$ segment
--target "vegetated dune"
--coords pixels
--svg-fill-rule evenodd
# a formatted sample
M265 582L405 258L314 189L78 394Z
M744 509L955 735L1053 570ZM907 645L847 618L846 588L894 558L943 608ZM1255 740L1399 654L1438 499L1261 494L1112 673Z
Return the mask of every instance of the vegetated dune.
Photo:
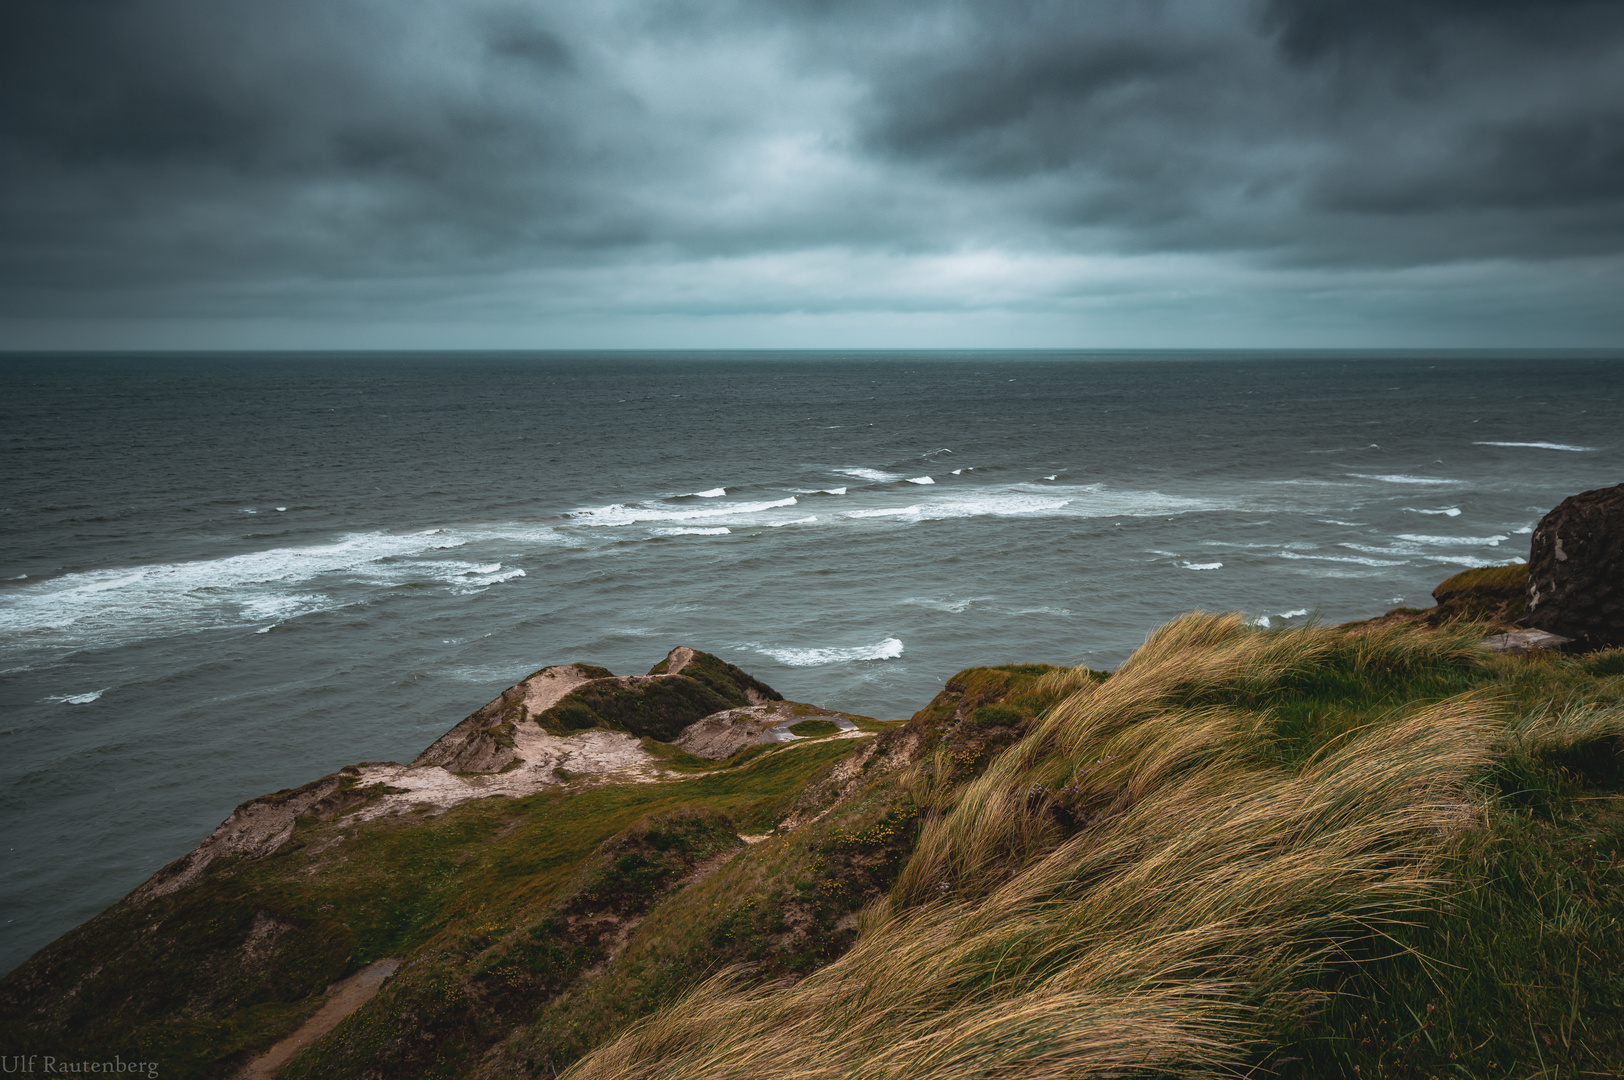
M1624 1057L1624 652L1512 655L1482 647L1504 611L1477 601L1454 617L1400 611L1362 625L1260 631L1233 615L1190 614L1161 628L1114 674L1037 664L965 670L909 722L885 724L784 703L740 671L698 667L730 709L696 721L713 751L734 724L747 744L717 762L615 727L647 715L669 736L677 707L650 701L643 676L617 701L609 674L579 666L571 686L591 684L592 737L623 736L646 757L644 776L561 777L532 791L411 804L382 783L343 782L326 806L300 815L277 848L225 851L168 894L131 898L48 947L0 984L6 1044L145 1055L173 1076L234 1076L319 1013L326 988L384 958L401 962L382 989L280 1069L276 1076L886 1077L1199 1075L1254 1071L1282 1076L1607 1075ZM545 736L496 706L525 699L512 691L461 726L456 752L492 731L491 763Z

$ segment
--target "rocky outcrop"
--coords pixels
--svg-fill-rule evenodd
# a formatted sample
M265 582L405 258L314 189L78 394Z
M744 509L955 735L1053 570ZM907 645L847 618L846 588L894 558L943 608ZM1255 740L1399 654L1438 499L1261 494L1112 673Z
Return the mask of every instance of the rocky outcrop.
M746 746L791 741L804 736L794 730L799 725L829 724L843 733L855 736L860 732L853 718L844 714L827 712L793 702L771 702L721 711L687 726L673 742L695 756L718 760L727 758Z
M493 773L517 767L525 758L519 745L538 726L549 735L563 737L594 730L619 732L671 742L690 724L721 711L783 700L779 693L735 666L710 654L678 646L645 676L616 676L606 668L584 664L555 665L535 672L456 725L412 762L413 767L436 765L454 773Z
M276 851L294 833L299 817L307 815L325 819L364 799L348 789L355 776L351 769L299 787L260 797L241 804L203 842L185 856L166 865L128 896L126 902L138 905L169 894L198 881L215 859L229 856L264 857Z
M1528 567L1520 562L1508 565L1474 568L1452 575L1434 588L1432 594L1437 604L1436 609L1427 613L1427 621L1435 625L1458 619L1471 619L1515 625L1523 616L1528 588Z
M1613 487L1591 490L1569 497L1543 518L1535 530L1530 549L1526 624L1574 640L1576 648L1591 649L1624 646L1624 483Z
M615 678L608 669L586 664L552 665L536 672L507 690L452 728L413 761L412 766L437 765L454 772L497 772L514 764L519 759L514 735L518 725L536 718L554 706L571 691L594 680Z

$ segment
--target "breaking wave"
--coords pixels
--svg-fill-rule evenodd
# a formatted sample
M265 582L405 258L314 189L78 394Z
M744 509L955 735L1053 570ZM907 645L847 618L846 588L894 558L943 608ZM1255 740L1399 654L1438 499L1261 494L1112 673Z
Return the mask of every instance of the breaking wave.
M801 649L754 645L746 646L785 665L796 667L820 666L861 661L875 661L899 658L903 653L903 643L899 638L889 637L874 645L844 648Z

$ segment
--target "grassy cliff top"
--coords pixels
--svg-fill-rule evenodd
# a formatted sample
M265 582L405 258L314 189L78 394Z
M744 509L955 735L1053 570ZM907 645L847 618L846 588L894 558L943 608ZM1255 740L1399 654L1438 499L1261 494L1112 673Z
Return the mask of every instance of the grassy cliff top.
M327 987L385 957L401 963L381 991L284 1068L278 1076L895 1077L1166 1075L1249 1071L1299 1077L1615 1075L1624 1043L1624 652L1504 656L1479 646L1491 625L1467 620L1260 631L1236 616L1189 614L1161 628L1114 674L1037 664L966 669L909 721L748 749L721 763L687 762L679 780L560 789L361 819L376 794L360 789L303 818L271 855L216 859L192 885L142 903L129 899L49 946L0 983L0 1035L7 1046L160 1061L164 1076L231 1076L318 1011Z

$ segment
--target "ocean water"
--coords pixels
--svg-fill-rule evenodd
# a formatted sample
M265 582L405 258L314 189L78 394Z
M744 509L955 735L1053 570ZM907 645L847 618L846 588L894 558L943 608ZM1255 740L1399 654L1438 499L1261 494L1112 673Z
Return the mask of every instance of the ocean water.
M879 354L0 357L0 722L1 970L106 906L204 837L239 802L364 760L409 759L460 718L539 666L580 660L641 674L679 643L715 652L794 697L888 719L909 716L960 667L1010 661L1116 666L1156 624L1188 609L1239 610L1272 627L1373 616L1399 604L1425 605L1436 582L1459 569L1525 559L1534 522L1568 493L1624 481L1624 362L1602 356Z

